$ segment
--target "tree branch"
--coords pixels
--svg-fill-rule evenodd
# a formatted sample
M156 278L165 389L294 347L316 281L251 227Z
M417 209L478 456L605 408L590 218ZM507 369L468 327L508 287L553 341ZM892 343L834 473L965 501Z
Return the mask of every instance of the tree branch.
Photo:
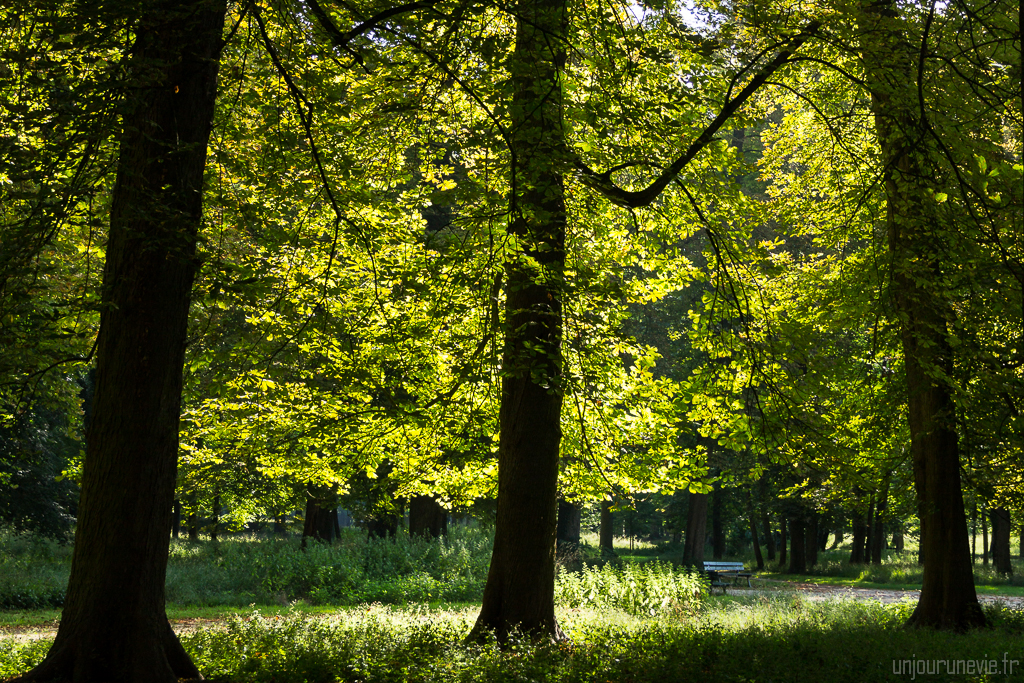
M654 201L665 188L702 149L713 140L715 135L727 121L771 76L776 70L788 61L795 51L799 49L808 38L812 37L820 26L819 22L811 22L797 35L789 41L788 46L758 72L740 93L726 102L721 111L690 146L647 187L638 191L630 191L617 186L610 178L612 171L599 173L591 169L578 159L575 163L583 183L602 194L614 203L627 208L636 208L648 205Z

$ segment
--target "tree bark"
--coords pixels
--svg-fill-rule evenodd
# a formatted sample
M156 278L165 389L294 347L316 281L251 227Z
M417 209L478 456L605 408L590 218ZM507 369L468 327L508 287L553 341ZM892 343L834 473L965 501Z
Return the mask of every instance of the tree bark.
M706 536L707 510L708 494L690 492L689 503L687 517L687 526L684 541L684 546L682 562L688 566L695 566L702 565L703 561Z
M851 551L850 564L863 564L865 560L866 527L862 513L858 511L852 514L852 547Z
M195 252L202 213L202 180L216 94L218 62L225 11L225 0L201 0L193 2L158 2L139 4L132 51L124 71L128 79L103 281L103 306L96 355L96 392L88 431L75 543L65 603L57 635L45 659L20 681L69 680L78 683L167 683L200 675L171 629L165 613L164 586L176 475L182 374L191 290L196 268Z
M885 481L878 495L872 538L871 551L871 556L870 560L872 564L881 565L886 536L883 517L887 508L888 488L889 488L888 481Z
M447 535L447 512L434 497L425 495L412 497L409 507L409 532L411 536L422 536L436 539Z
M989 540L987 519L988 521L988 516L984 510L981 516L983 548L982 558L984 567L987 567L989 563Z
M564 639L554 617L554 589L557 482L561 434L562 376L562 309L566 214L563 173L569 162L562 122L563 109L559 70L565 59L566 0L519 0L516 9L516 44L508 66L513 93L510 105L510 152L513 162L509 229L521 250L506 263L506 333L502 367L502 391L499 411L498 498L494 547L480 613L470 638L481 638L489 631L503 644L514 628L542 639Z
M950 312L938 292L942 265L937 259L949 233L936 213L934 199L927 193L934 171L928 160L934 155L923 108L915 92L906 85L917 81L917 60L922 57L921 41L909 37L895 0L877 0L860 4L863 61L881 155L893 299L900 323L908 396L908 413L914 476L922 528L921 549L925 560L920 601L907 624L959 630L986 624L974 586L960 476L960 461L952 386L947 378L953 376L952 351L946 330Z

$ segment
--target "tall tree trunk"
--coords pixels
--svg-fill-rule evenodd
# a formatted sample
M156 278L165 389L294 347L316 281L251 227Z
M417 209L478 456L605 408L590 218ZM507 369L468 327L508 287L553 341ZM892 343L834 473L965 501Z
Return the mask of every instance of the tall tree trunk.
M96 391L88 431L77 526L68 589L57 635L44 661L20 679L118 683L167 683L200 675L170 627L165 613L164 587L176 474L183 363L191 292L196 266L195 251L202 214L202 180L216 93L217 70L225 10L225 0L202 0L135 4L135 34L130 57L122 72L128 79L103 281L103 305L96 354ZM127 24L133 17L114 18Z
M865 536L863 556L863 563L867 564L871 562L872 550L874 546L875 536L875 496L871 495L868 500L868 510L865 522Z
M995 570L1000 574L1008 576L1013 574L1013 569L1011 559L1010 541L1012 528L1009 510L1004 507L991 509L993 536L993 561Z
M447 512L434 497L425 495L413 497L410 501L409 510L409 532L412 537L417 535L436 539L447 535Z
M603 556L607 557L614 556L614 546L613 548L614 535L612 511L612 501L601 501L600 510L599 547Z
M712 498L712 549L713 559L720 560L724 557L725 549L724 518L725 490L717 483Z
M180 538L181 520L181 505L180 500L175 499L173 506L172 516L172 537L176 540Z
M834 538L832 543L827 550L834 550L838 548L844 540L844 529L841 527L837 527L834 532Z
M506 263L506 310L501 403L499 408L498 501L494 546L480 613L470 638L481 638L490 631L503 643L514 629L548 639L563 639L554 614L555 541L562 385L562 307L566 217L563 172L569 162L562 123L562 98L559 70L565 59L566 0L520 0L516 7L516 44L508 66L512 91L509 149L513 163L509 229L522 251Z
M682 562L688 566L697 566L703 563L706 532L708 494L690 492L687 519L687 526L684 541L684 546Z
M805 574L807 570L805 549L806 523L802 517L798 516L794 516L789 519L790 537L790 558L787 573L792 574Z
M746 491L747 514L749 523L749 529L751 533L754 552L758 570L764 570L764 559L762 555L760 542L759 541L756 520L756 515L751 494L749 490Z
M977 503L975 500L972 504L971 519L971 549L972 565L977 556L976 551L977 529Z
M914 475L922 529L921 548L924 558L923 583L919 602L908 624L940 628L963 629L986 624L974 587L960 477L960 460L952 386L947 378L953 376L952 352L946 330L949 314L938 292L941 266L937 256L947 243L948 230L937 215L935 201L927 192L933 172L928 159L935 154L916 88L906 87L918 80L917 61L928 49L906 33L910 23L902 21L896 0L864 1L860 6L862 53L866 82L870 91L882 163L891 269L891 288L900 325L908 398L908 412Z

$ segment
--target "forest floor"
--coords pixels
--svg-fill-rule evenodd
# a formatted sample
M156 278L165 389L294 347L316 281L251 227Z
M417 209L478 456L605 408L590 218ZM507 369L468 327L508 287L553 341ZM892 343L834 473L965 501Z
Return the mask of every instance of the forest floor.
M805 582L755 578L756 587L750 589L744 586L728 587L726 597L734 599L754 599L773 595L782 591L797 593L805 600L816 602L832 600L865 602L874 601L887 604L918 600L921 590L905 589L861 588ZM0 639L24 642L55 637L59 621L49 612L43 620L33 622L29 614L17 624L0 624ZM223 614L218 615L216 609L200 608L207 615L200 617L170 617L173 630L180 635L222 626L230 616L240 612L236 609L225 609ZM978 593L979 600L984 604L998 604L1014 610L1024 610L1024 596ZM329 613L331 609L321 607L314 611ZM189 610L180 607L174 610L180 614ZM276 609L263 610L266 615ZM350 609L342 606L339 610Z

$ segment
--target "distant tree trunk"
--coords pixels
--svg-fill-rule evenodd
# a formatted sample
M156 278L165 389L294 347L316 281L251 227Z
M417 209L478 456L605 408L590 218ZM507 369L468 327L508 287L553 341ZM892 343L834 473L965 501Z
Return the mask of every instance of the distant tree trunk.
M767 559L770 562L775 560L775 543L772 534L769 514L766 510L762 512L761 520L766 549Z
M578 552L580 540L581 512L579 507L573 503L561 499L558 504L558 511L556 531L556 545L557 555L563 562L567 561L571 564L576 564L578 559Z
M899 552L903 551L905 547L905 542L902 522L896 520L893 532L892 544L893 549Z
M436 539L447 535L447 512L433 496L421 495L411 498L409 506L409 532L412 537L417 535Z
M808 569L817 564L818 544L818 532L819 516L817 512L812 512L807 516L804 548L805 554L805 565Z
M1013 574L1011 558L1010 540L1012 527L1009 510L1004 507L991 509L993 536L993 561L995 570L1002 575L1009 576Z
M872 550L874 546L875 536L875 498L872 494L868 500L868 510L865 522L865 538L863 558L862 562L866 564L871 562Z
M834 531L834 536L833 543L829 546L828 550L834 550L838 548L841 544L844 539L844 531L842 527L837 527Z
M612 503L609 499L600 503L600 518L599 541L599 547L603 556L615 556L613 544L614 535L612 511Z
M175 540L179 539L181 524L181 513L182 507L179 499L175 499L173 506L172 535Z
M706 534L708 494L690 492L686 531L684 539L684 548L682 562L688 566L697 566L703 563Z
M975 500L972 504L971 521L971 550L972 564L976 561L977 555L976 551L977 529L977 503Z
M852 547L850 560L850 564L861 564L865 563L865 554L866 526L864 522L864 518L861 512L855 511L852 515Z
M890 279L896 318L900 321L914 477L921 528L921 549L924 561L922 593L908 625L961 630L986 624L974 586L960 476L960 459L953 388L947 378L953 376L953 353L947 331L951 314L943 288L945 266L940 255L955 247L952 231L928 190L934 191L932 159L940 156L929 133L930 125L913 85L924 72L917 67L929 45L909 33L913 23L900 16L902 7L893 0L877 0L856 5L865 83L870 92L885 194Z
M720 485L716 485L716 488L712 497L712 541L713 559L720 560L724 557L725 551L724 516L724 511L726 492Z
M762 555L760 543L758 537L758 533L756 521L756 516L750 491L748 490L746 494L747 511L749 524L749 529L751 534L754 552L758 570L764 570L764 559Z
M170 683L200 675L166 619L164 589L176 479L183 368L198 233L202 220L202 190L207 144L213 118L225 7L224 0L104 4L108 25L131 34L130 51L117 70L123 82L117 171L111 197L109 233L106 244L99 333L96 349L96 387L86 441L76 533L66 597L56 637L45 659L19 681L72 680L76 683Z
M1019 553L1018 555L1019 559L1024 559L1024 523L1022 523L1019 530Z
M341 528L339 518L338 508L334 507L331 511L331 519L333 524L334 538L336 539L340 538L341 532ZM447 531L447 517L445 514L445 534Z
M886 536L884 528L884 515L887 508L888 488L888 479L883 484L881 491L879 492L871 547L871 563L881 565Z
M784 516L780 515L780 542L779 563L780 567L786 565L787 561L787 521Z
M331 518L331 514L336 508L326 499L330 496L323 490L317 487L309 487L306 493L306 504L301 547L306 549L309 539L329 544L333 541L334 522Z
M983 566L987 567L989 563L989 547L988 532L987 517L988 519L987 511L983 511L981 518L982 529L983 551L982 555L983 559Z
M283 536L287 534L284 517L283 515L275 516L273 534Z
M212 520L210 530L211 542L218 542L219 519L220 503L220 498L219 494L215 494L212 506Z
M806 521L800 516L794 516L789 519L790 537L790 558L787 573L792 574L806 574L807 570L805 549L806 527Z

